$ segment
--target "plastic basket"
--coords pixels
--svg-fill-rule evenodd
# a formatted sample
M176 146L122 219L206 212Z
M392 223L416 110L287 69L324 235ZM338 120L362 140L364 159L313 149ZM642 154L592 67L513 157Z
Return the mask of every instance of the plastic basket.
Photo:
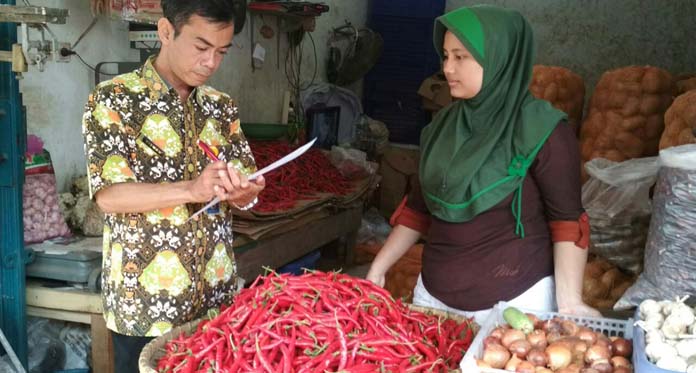
M649 361L645 352L646 343L645 340L645 332L638 326L633 325L633 355L632 355L634 367L634 373L674 373L676 371L659 368L654 364ZM638 310L636 310L635 319L639 320Z
M522 312L535 314L540 319L545 320L557 317L562 319L574 321L579 325L587 327L597 332L601 332L610 337L617 336L629 339L633 336L633 324L632 319L626 320L622 320L603 318L596 318L567 315L554 312L542 312L519 308ZM483 340L498 326L506 323L503 317L503 312L509 305L505 302L499 302L493 309L490 315L481 327L471 346L465 355L460 365L462 372L473 373L477 372L486 373L490 372L505 373L508 371L497 369L483 368L479 368L476 363L476 359L482 356L483 352Z

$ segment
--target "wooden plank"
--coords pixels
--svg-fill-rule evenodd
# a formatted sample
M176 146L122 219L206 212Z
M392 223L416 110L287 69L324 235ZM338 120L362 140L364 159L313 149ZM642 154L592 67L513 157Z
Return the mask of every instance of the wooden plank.
M114 373L114 366L113 347L112 343L111 332L106 326L104 318L102 315L92 315L91 316L92 355L92 371L95 373Z
M5 5L0 7L0 22L29 23L46 23L65 24L69 13L67 9L62 9L42 7L32 6L13 6Z
M254 242L256 246L249 250L236 253L237 262L239 275L247 281L252 281L259 275L264 273L263 267L277 268L294 260L342 236L358 230L361 223L362 214L360 208L353 208L325 218L307 223L305 226L277 236Z
M27 306L27 315L35 317L74 322L88 325L91 323L91 319L90 314L52 309L31 306Z
M79 289L51 288L42 286L40 282L29 280L26 286L26 299L27 305L32 306L45 308L94 314L100 314L103 312L101 296L99 293L93 293Z

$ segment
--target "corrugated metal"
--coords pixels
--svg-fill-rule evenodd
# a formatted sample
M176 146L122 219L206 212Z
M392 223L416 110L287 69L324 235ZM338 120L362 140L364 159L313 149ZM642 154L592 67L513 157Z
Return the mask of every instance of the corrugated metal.
M25 368L27 363L26 305L25 298L25 269L22 220L22 189L24 178L23 157L26 141L26 128L17 79L11 71L9 63L0 63L0 157L5 160L0 160L0 326ZM0 50L11 50L11 45L16 42L16 24L0 23ZM0 4L15 5L15 1L1 0Z
M440 63L432 45L433 19L443 13L445 6L445 0L410 0L404 1L378 0L372 2L369 23L370 27L381 34L385 42L383 54L376 65L365 78L363 97L365 110L370 117L385 122L390 132L390 141L399 143L418 144L420 132L430 119L428 114L421 109L422 103L417 91L422 81L440 69Z

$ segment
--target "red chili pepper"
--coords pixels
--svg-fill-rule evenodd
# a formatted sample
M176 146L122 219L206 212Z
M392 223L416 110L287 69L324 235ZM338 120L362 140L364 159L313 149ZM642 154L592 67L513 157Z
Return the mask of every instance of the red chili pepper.
M191 336L180 335L166 345L166 355L157 363L158 371L199 371L207 369L232 373L253 371L294 372L353 372L442 371L445 366L455 368L473 337L471 325L466 322L460 324L415 312L371 283L342 274L315 272L300 276L272 275L257 278L253 286L240 292L229 307L223 305L218 316L209 321L202 321Z

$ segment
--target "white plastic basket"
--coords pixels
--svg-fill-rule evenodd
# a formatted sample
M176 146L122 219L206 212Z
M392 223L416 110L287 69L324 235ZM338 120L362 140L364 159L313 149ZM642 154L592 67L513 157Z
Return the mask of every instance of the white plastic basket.
M483 340L498 326L506 323L503 317L503 312L509 305L505 302L500 302L493 309L479 331L461 362L460 367L462 372L471 373L481 372L482 373L510 373L504 370L495 369L479 368L476 363L476 359L482 357L483 353ZM631 339L633 332L633 322L631 319L627 320L622 320L603 318L582 317L578 316L560 314L555 312L541 312L519 308L522 312L534 314L543 321L555 317L574 321L579 325L588 327L595 331L600 331L609 337L616 336Z

